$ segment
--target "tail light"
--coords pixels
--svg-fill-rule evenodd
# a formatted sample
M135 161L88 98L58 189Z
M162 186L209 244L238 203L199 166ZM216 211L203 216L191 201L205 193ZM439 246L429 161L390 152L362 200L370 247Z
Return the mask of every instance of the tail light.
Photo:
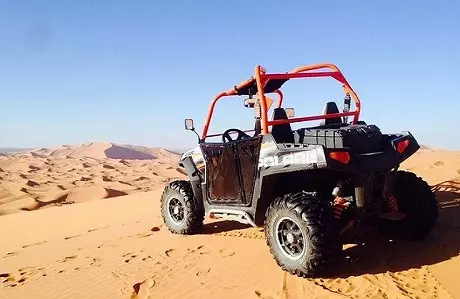
M338 152L331 152L329 153L329 157L334 160L338 161L345 164L349 163L349 162L351 159L350 154L347 152L342 151Z
M399 153L401 154L408 148L410 144L410 140L408 139L404 139L406 140L401 141L396 144L396 148Z

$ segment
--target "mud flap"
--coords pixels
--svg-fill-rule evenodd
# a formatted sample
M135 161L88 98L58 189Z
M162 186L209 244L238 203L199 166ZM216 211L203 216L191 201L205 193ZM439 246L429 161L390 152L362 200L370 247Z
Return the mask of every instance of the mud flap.
M182 161L182 163L186 171L193 190L194 196L194 200L197 208L204 211L203 200L203 194L201 188L201 180L200 173L193 161L191 157L188 157Z

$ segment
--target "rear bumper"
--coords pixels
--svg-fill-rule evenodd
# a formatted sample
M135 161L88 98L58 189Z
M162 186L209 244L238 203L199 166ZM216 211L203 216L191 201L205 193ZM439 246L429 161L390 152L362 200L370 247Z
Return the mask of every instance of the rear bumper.
M349 172L358 175L374 173L385 172L399 166L402 162L415 153L420 147L418 143L411 133L406 132L395 135L391 135L387 144L383 151L377 152L358 154L349 149L343 149L343 151L347 151L350 155L350 161L346 164L329 158L329 153L339 151L335 149L326 150L326 153L328 168L332 168L341 171ZM402 142L408 140L408 146L400 153L397 148L398 143Z

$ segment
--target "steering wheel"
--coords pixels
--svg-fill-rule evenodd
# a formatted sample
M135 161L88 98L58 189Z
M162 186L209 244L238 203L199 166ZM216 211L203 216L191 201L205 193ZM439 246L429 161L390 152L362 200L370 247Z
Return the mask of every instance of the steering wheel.
M233 128L226 130L222 135L222 140L224 143L229 142L238 141L244 139L249 138L251 137L244 132L240 130L235 128ZM231 132L236 132L238 133L238 137L237 135L236 139L232 139L232 138L230 135ZM226 141L227 140L229 141Z

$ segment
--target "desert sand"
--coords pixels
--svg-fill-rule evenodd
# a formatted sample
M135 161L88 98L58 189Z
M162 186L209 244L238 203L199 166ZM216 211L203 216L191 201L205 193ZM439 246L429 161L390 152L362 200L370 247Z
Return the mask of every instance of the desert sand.
M141 191L148 191L172 179L184 177L177 167L178 154L162 149L153 149L129 145L118 145L110 143L88 143L81 145L64 145L58 148L50 149L39 149L16 153L0 157L0 215L25 211L29 211L47 207L126 195Z
M347 258L337 268L337 274L333 277L317 279L301 279L283 272L271 257L261 230L237 223L206 220L204 232L194 236L180 236L169 233L163 224L159 208L159 199L164 185L172 179L185 177L177 169L178 155L165 150L116 145L108 143L94 143L76 146L63 146L56 149L41 149L0 157L0 233L0 298L243 298L460 298L460 286L457 282L460 266L460 153L440 150L423 149L404 163L403 168L413 171L427 180L437 194L440 206L439 224L425 242L406 242L387 239L369 228L361 230L344 248Z

